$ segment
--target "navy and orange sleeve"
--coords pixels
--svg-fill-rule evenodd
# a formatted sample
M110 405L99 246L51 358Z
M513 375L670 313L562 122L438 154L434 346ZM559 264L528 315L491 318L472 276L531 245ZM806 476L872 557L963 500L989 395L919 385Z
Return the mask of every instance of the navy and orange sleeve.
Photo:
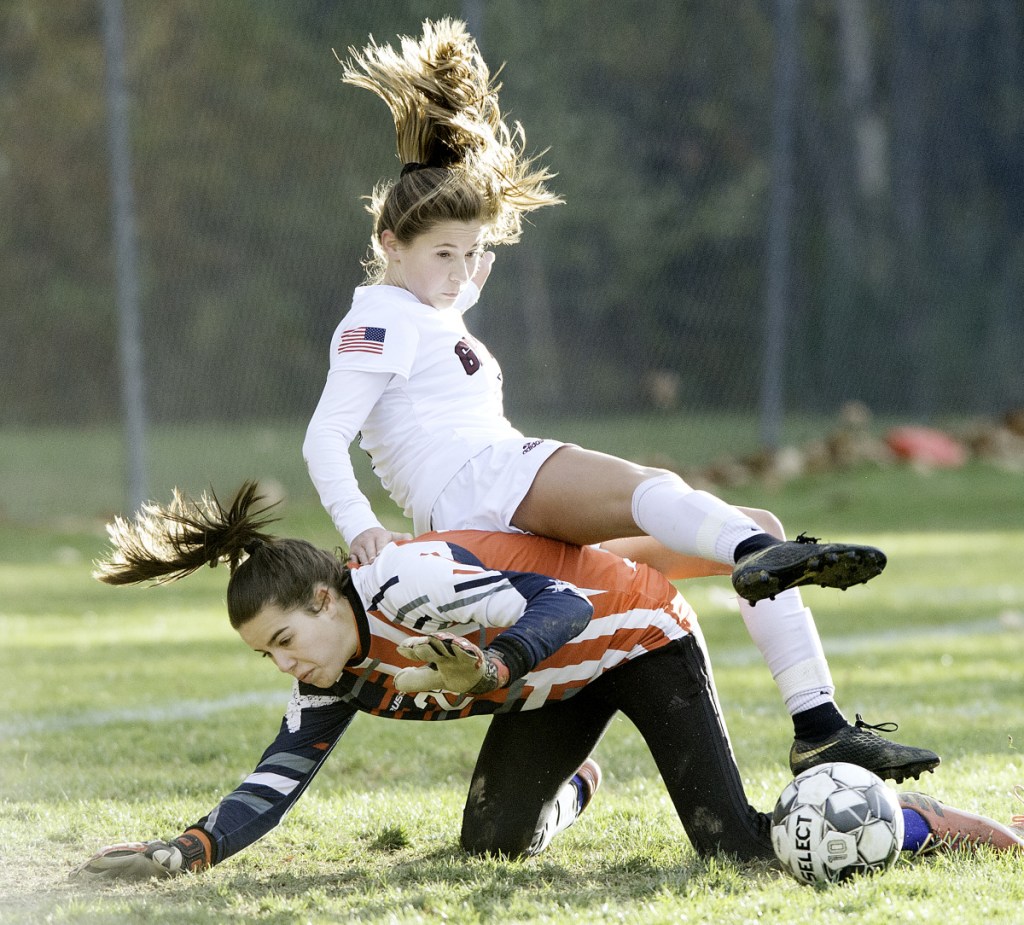
M297 685L287 714L274 741L263 754L254 770L208 814L187 829L190 834L203 833L209 845L209 865L219 863L253 843L276 827L309 785L357 712L354 707L315 688Z
M583 632L595 611L589 600L575 587L547 576L534 573L504 571L500 573L525 600L525 609L517 621L490 641L488 648L500 656L508 668L511 681L521 678L563 645ZM449 542L453 558L459 562L487 567L464 547Z

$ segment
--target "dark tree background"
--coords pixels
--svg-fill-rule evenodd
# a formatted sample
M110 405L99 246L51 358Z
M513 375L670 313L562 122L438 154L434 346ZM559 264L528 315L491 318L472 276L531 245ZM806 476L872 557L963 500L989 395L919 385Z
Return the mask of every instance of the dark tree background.
M471 322L504 365L511 413L625 410L658 407L755 410L761 376L773 102L774 4L755 0L428 2L124 0L144 354L150 411L157 421L307 418L325 373L328 339L359 280L370 227L359 197L398 169L389 114L371 94L342 85L332 49L418 32L423 17L467 15L494 70L503 63L503 103L553 168L567 205L537 213L521 244L505 250ZM948 413L993 413L1024 402L1024 136L1024 9L1018 0L969 4L943 0L796 0L798 23L791 287L785 334L785 408L828 413L855 397L876 410L925 418ZM4 0L0 22L0 424L112 422L120 413L102 31L98 0Z

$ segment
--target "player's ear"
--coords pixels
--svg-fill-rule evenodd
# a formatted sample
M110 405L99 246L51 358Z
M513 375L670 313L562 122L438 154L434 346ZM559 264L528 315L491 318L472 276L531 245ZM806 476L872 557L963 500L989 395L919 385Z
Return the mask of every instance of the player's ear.
M310 608L311 613L315 616L325 612L333 600L333 593L330 587L324 583L320 583L315 586L312 597Z
M394 232L389 229L384 229L380 235L380 243L389 260L397 259L399 255L399 242Z

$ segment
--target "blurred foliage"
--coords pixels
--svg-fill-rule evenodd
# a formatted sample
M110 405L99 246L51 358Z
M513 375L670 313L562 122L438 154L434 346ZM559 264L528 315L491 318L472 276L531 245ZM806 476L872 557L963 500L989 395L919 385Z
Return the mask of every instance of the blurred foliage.
M344 3L337 0L142 3L124 0L148 404L157 421L307 418L323 380L328 339L359 280L370 227L360 198L398 169L389 114L372 95L343 86L332 50L418 31L422 18L465 13L503 84L503 106L554 170L567 205L538 214L519 246L505 250L471 323L503 363L513 413L661 407L751 409L758 391L772 134L773 3L750 0L578 4L557 0ZM862 398L878 410L917 413L996 411L1024 400L1018 357L1024 345L1024 188L1022 10L1017 0L972 5L920 0L901 3L801 0L792 289L787 326L787 404L797 411L831 411L848 398ZM118 417L119 393L100 0L5 0L0 24L0 424L108 423Z

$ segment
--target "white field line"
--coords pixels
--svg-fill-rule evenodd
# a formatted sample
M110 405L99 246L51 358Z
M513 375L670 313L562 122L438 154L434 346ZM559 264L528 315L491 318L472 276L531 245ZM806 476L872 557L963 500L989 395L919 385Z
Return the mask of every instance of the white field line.
M21 736L69 731L78 728L94 728L116 724L153 724L200 719L221 712L252 706L260 707L278 705L284 710L290 695L286 687L280 691L258 691L238 693L214 700L178 700L134 708L86 711L79 714L0 722L0 739L11 739ZM944 625L932 628L896 629L887 631L831 637L824 641L826 656L849 655L925 640L950 639L975 635L1021 635L1021 626L997 618L991 620ZM747 646L711 650L712 666L737 667L760 663L761 656L751 643ZM1016 645L1006 651L1016 651Z
M885 649L918 641L948 639L952 640L967 636L983 636L1003 634L1020 636L1024 634L1024 629L1013 621L997 618L989 620L949 624L933 627L896 628L879 632L824 637L823 642L826 657ZM752 645L747 647L717 650L711 645L712 668L717 665L734 667L761 662L761 655Z
M134 708L86 711L76 714L0 723L0 740L30 734L62 732L84 727L92 728L115 724L153 724L200 719L220 712L247 707L279 705L283 713L290 695L289 688L278 691L257 691L235 694L214 700L178 700Z

